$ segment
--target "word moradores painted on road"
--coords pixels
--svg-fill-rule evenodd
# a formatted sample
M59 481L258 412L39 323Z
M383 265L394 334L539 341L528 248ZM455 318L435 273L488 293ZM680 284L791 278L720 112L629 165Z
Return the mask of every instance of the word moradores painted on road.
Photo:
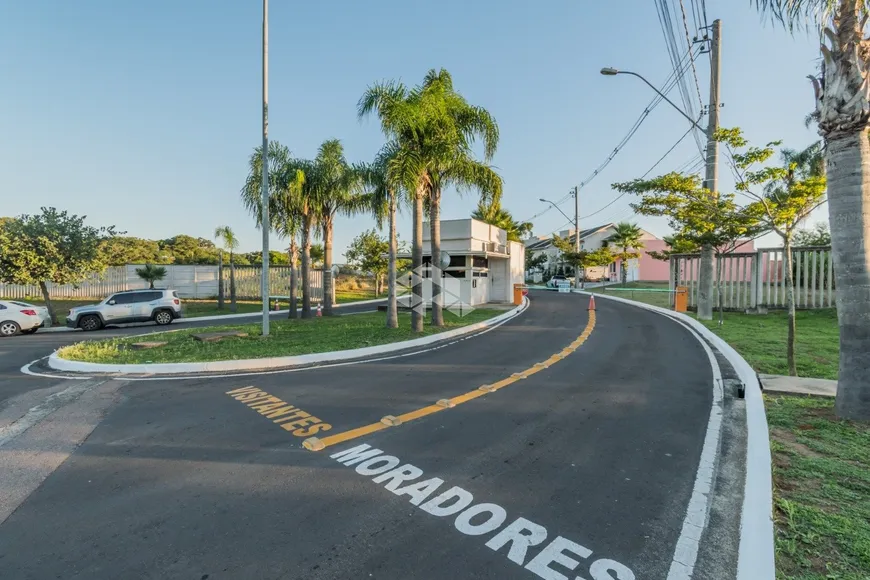
M309 437L321 431L326 431L333 429L331 425L312 415L256 387L251 386L229 391L226 394L243 403L280 426L297 437Z
M345 466L354 466L357 473L370 478L397 496L408 496L411 503L427 513L437 517L455 517L454 526L459 532L469 536L481 536L495 532L484 545L492 550L505 555L507 559L546 580L635 580L635 575L627 566L610 559L591 559L592 550L559 535L545 545L548 535L546 528L520 516L504 526L508 519L507 512L503 507L492 503L474 503L473 494L457 485L445 490L445 481L437 477L425 479L421 469L364 444L329 455ZM589 562L587 575L577 575L582 562ZM537 554L529 558L531 548L537 550L539 546L544 546Z

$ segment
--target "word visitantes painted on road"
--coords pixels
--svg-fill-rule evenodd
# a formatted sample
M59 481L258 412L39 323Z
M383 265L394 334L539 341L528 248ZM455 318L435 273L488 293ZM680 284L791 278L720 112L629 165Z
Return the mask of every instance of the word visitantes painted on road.
M256 387L251 386L233 390L226 393L274 422L297 437L309 437L321 431L329 431L333 427L318 418Z
M445 482L439 478L422 479L423 471L414 465L402 463L397 457L383 454L382 450L363 444L329 456L346 466L356 465L356 472L367 477L374 476L373 481L380 484L397 496L409 496L410 502L425 512L438 517L455 517L454 526L459 532L471 536L481 536L500 530L484 544L496 553L506 548L507 559L545 580L570 580L559 570L574 571L593 554L591 550L561 536L556 536L531 559L527 558L529 549L543 545L548 536L546 528L520 516L506 526L507 512L503 507L492 503L474 503L473 494L455 485L428 500ZM588 572L592 580L635 580L635 575L627 566L610 559L603 558L590 561ZM570 574L574 580L586 580L587 576Z

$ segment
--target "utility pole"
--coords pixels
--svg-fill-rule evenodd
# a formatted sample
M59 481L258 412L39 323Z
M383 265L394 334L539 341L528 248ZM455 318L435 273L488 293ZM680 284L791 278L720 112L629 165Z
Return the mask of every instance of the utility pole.
M575 216L574 220L575 230L575 252L579 254L580 248L579 213L579 186L574 186L573 193L575 204ZM575 289L580 287L580 275L579 268L575 264Z
M270 231L269 210L268 151L268 0L263 0L262 60L262 130L263 134L262 143L262 165L261 218L262 240L262 262L261 285L262 307L262 336L268 336L270 328L269 277L269 235Z
M721 20L717 19L712 24L713 29L711 47L710 99L708 109L708 118L705 187L711 192L713 199L718 199L718 174L719 144L715 137L715 133L719 128L720 88L721 40ZM702 320L712 320L713 306L714 271L715 252L713 246L703 246L701 253L699 279L699 297L697 309L698 318Z

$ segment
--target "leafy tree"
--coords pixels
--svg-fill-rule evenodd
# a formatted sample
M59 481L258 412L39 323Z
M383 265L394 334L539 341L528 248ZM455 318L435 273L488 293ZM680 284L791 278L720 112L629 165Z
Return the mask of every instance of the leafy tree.
M149 283L149 289L154 289L154 282L163 280L167 274L167 269L162 266L155 266L147 263L144 267L136 268L135 271L138 276L143 280Z
M165 252L173 256L173 263L189 265L206 264L217 264L218 252L214 244L211 240L181 234L171 238L162 240L158 243L162 252Z
M824 222L819 222L811 229L801 229L795 232L794 237L794 246L831 246L831 234L828 224Z
M269 255L270 266L286 266L290 264L290 260L288 254L284 252L276 250L270 250ZM237 262L241 259L245 259L249 265L259 266L262 265L262 252L250 252L248 253L236 255Z
M80 282L92 274L102 272L107 264L99 248L105 240L116 235L114 227L95 227L85 224L86 216L73 215L50 207L43 207L38 215L23 215L16 219L5 221L0 238L0 280L7 283L20 284L33 283L39 285L53 323L57 324L57 318L46 283L67 284Z
M112 266L121 266L129 264L158 263L163 261L158 242L135 237L117 236L106 239L101 243L100 252L104 257L106 264Z
M663 261L669 261L671 255L680 254L695 253L699 252L701 248L691 240L679 238L678 236L664 236L663 240L668 245L668 249L660 251L651 250L645 253L655 259Z
M398 328L397 295L397 273L398 263L397 259L398 245L396 229L396 214L402 199L403 187L392 168L396 162L399 151L397 142L391 141L384 146L376 157L373 163L358 166L357 170L362 177L366 190L364 201L375 218L378 228L382 229L384 220L388 220L387 257L387 307L386 328ZM411 263L403 260L405 267Z
M799 152L787 149L781 151L782 166L755 167L766 162L774 153L772 144L762 148L750 147L738 129L722 133L722 139L728 146L732 162L738 177L737 189L756 200L748 209L759 218L766 228L778 234L783 242L783 247L788 319L787 359L791 376L797 376L795 357L796 320L795 309L794 269L792 250L795 235L800 224L825 200L826 182L823 167L818 158L818 144ZM756 186L761 187L763 191L755 191Z
M345 253L348 263L362 272L372 274L375 279L375 291L378 296L383 286L383 277L389 272L389 259L390 243L388 238L382 237L374 229L365 231L354 238ZM408 267L408 260L399 260L396 267L400 270Z
M527 251L525 255L525 270L530 271L538 269L542 267L547 261L547 257L544 253L536 254Z
M612 251L606 247L602 247L592 251L585 250L575 251L574 245L568 237L564 238L554 234L553 239L553 244L561 253L562 259L573 267L575 272L585 284L585 268L606 266L613 262L616 257ZM542 253L541 257L546 258Z
M710 195L710 191L702 186L698 176L674 172L648 180L639 179L612 185L616 190L639 195L640 201L630 205L640 215L665 217L674 233L672 246L683 248L712 248L718 256L731 251L745 239L763 231L757 213L741 206L735 202L735 194L720 193L715 197ZM714 279L717 285L721 283L721 259L716 261L718 265ZM722 321L722 291L719 295L720 324ZM706 292L702 284L698 291Z
M484 144L484 160L488 162L494 153L498 140L498 130L494 120L485 109L472 106L454 90L451 77L445 70L437 71L433 69L426 76L422 85L411 89L398 82L378 83L368 88L358 103L358 114L361 118L375 112L378 116L384 133L397 149L391 168L395 178L412 197L413 210L412 267L416 272L422 268L422 225L424 201L428 200L433 265L440 263L440 202L443 188L452 184L461 191L467 188L478 189L485 198L498 199L501 194L501 178L487 165L474 158L471 146L478 137ZM440 276L433 276L432 325L443 326ZM423 313L415 307L412 311L412 330L419 332L423 330ZM412 290L413 304L422 304L422 284L414 283Z
M513 241L520 242L531 234L533 226L532 222L517 222L509 212L501 207L500 202L494 200L487 202L481 199L471 217L478 220L498 227L506 231L508 241Z
M362 210L362 175L347 162L341 142L336 139L330 139L321 144L314 162L315 169L313 179L313 198L311 202L321 229L323 276L323 315L332 315L333 302L333 282L332 278L334 221L337 214L351 215Z
M214 233L214 237L221 242L223 249L229 252L230 274L230 312L237 312L235 273L235 264L234 255L235 251L240 245L238 239L232 229L227 225L216 227ZM221 271L221 277L219 281L218 306L219 310L223 308L223 280ZM220 254L221 259L223 254Z
M310 250L310 258L312 266L317 267L324 267L324 262L325 252L324 245L320 243L316 243L311 245Z
M641 257L637 250L644 248L644 244L642 240L642 233L637 224L633 224L626 222L622 222L614 225L615 231L607 240L611 245L622 249L614 255L620 260L621 278L622 285L625 285L627 280L627 265L629 260Z
M816 96L818 128L825 142L834 272L837 285L836 299L840 333L840 361L836 411L839 417L870 421L870 336L866 329L870 314L870 231L866 216L870 213L870 181L866 176L866 169L870 164L870 94L866 91L870 70L870 41L865 37L870 7L868 0L753 0L754 4L790 29L806 24L823 32L821 50L824 58L821 77L813 80Z

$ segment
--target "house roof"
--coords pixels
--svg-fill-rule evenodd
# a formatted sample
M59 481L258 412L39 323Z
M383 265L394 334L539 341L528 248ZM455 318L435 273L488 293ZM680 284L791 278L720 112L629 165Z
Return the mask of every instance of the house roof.
M552 237L547 237L547 238L534 242L525 247L527 251L540 251L552 246ZM580 231L580 239L582 240L591 235L603 229L612 225L609 223L592 228L586 229ZM571 235L568 239L573 244L575 240L575 235Z

